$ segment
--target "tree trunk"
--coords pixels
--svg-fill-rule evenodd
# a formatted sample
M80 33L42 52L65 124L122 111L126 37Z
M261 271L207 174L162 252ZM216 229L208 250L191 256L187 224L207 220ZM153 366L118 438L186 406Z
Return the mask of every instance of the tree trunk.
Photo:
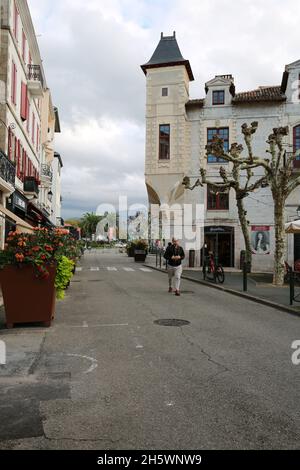
M273 284L277 286L282 286L284 283L284 277L285 267L284 263L285 259L285 240L286 236L285 234L284 213L284 203L281 197L282 196L274 195L274 212L275 234L275 246L274 263L274 267Z
M246 211L245 211L243 199L237 199L237 203L238 213L244 239L245 245L246 255L245 259L246 263L252 263L252 255L250 238L249 234L248 225L246 217Z

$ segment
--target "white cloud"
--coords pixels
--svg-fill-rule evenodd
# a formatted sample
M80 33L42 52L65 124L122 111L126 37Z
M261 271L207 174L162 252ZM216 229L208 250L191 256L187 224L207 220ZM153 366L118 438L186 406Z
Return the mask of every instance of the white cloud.
M159 40L161 31L170 35L176 29L178 43L184 57L190 60L196 80L191 86L190 95L194 98L204 96L204 83L217 74L230 73L234 74L237 90L251 89L261 85L280 84L284 65L299 58L298 36L300 9L298 0L263 0L241 0L237 2L226 0L55 0L28 0L31 10L43 57L47 80L52 92L54 102L59 108L62 124L62 133L57 140L57 149L64 159L63 186L65 215L79 215L85 210L94 210L99 203L116 201L117 192L125 192L133 201L136 197L139 202L147 200L144 182L144 142L145 78L139 65L149 60Z

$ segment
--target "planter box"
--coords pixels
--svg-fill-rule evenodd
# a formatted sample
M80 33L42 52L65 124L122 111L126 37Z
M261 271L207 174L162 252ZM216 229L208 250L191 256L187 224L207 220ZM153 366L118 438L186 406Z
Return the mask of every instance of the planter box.
M51 326L51 322L54 317L56 297L55 283L56 267L48 267L50 275L48 279L42 279L36 278L36 274L33 267L24 265L20 268L13 266L7 266L2 270L0 270L0 280L3 296L7 328L12 328L14 324L42 322L47 327Z
M135 262L145 262L145 261L147 254L145 250L135 250L134 255Z

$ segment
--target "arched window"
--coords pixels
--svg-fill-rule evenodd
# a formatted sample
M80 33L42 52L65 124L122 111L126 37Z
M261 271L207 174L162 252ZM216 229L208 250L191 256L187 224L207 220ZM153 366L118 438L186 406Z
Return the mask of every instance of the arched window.
M293 149L294 153L299 150L300 150L300 125L296 126L295 126L293 130ZM297 155L294 162L294 166L298 168L300 168L300 155Z

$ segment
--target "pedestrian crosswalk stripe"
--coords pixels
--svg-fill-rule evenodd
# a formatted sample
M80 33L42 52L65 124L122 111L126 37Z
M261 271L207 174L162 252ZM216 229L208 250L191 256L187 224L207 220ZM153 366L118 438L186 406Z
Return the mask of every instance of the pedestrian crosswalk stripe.
M99 271L100 268L98 267L91 267L90 270L93 271Z
M83 271L82 270L82 267L76 267L76 271L79 272Z
M134 269L130 268L124 268L123 267L124 271L129 272L131 272L136 271Z
M141 271L146 272L152 272L152 270L148 268L140 268Z
M117 271L117 268L115 267L107 267L107 270L110 271Z

